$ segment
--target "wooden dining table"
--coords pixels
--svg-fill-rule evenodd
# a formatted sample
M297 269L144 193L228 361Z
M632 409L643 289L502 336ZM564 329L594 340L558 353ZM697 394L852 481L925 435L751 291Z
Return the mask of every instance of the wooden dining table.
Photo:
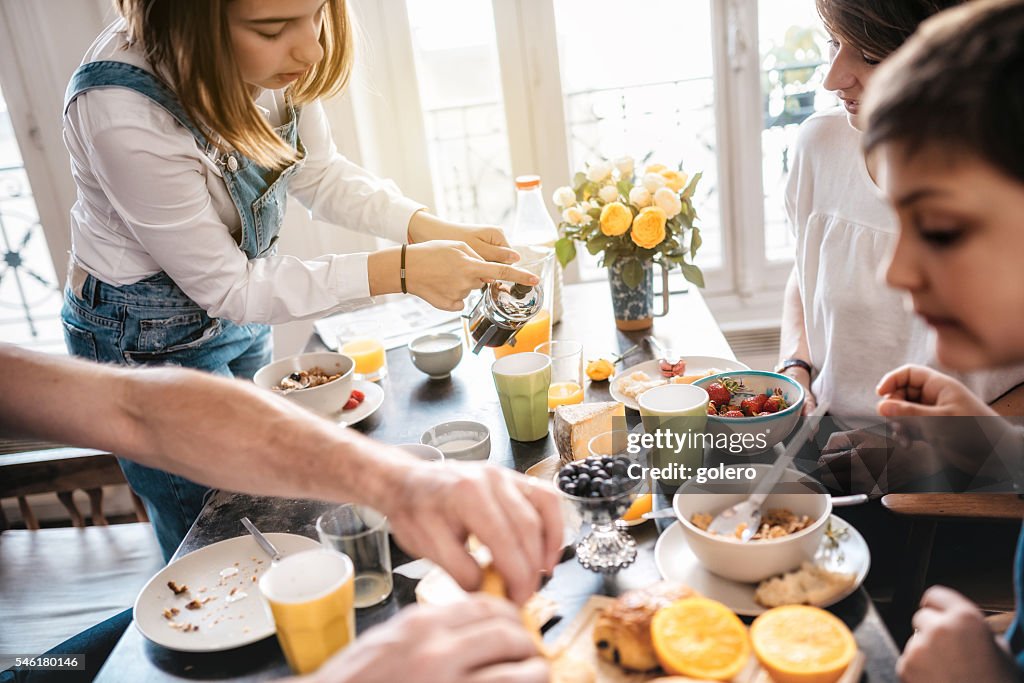
M386 394L381 408L353 428L386 444L417 443L425 430L442 421L464 418L485 423L491 430L490 463L523 471L556 452L551 438L526 444L509 440L488 368L494 358L488 349L476 356L468 352L448 380L432 380L412 366L407 347L387 351L388 376L381 382ZM624 359L626 366L652 358L643 338L652 333L684 355L735 357L700 293L693 289L673 294L668 315L656 319L652 330L624 333L615 329L608 287L604 282L569 285L563 289L564 317L554 328L554 338L582 341L585 358L609 357L638 344L638 350ZM234 650L206 653L175 652L146 640L134 626L123 635L100 672L97 681L266 681L291 674L274 637ZM210 544L244 534L238 520L247 515L263 532L286 532L316 538L315 519L334 505L317 501L262 497L219 491L210 500L177 551L175 560ZM629 589L646 586L660 579L654 560L654 542L668 524L663 519L631 529L639 547L637 561L616 575L607 577L585 570L568 551L541 593L557 603L559 620L545 633L545 642L554 642L584 604L595 594L615 595ZM850 626L860 649L866 655L864 680L874 683L896 681L895 666L898 652L884 624L863 587L829 609ZM415 581L396 573L393 594L381 605L357 611L357 630L361 632L384 621L415 600ZM610 400L607 382L591 382L586 388L586 401ZM392 546L394 567L410 560L398 547ZM313 339L309 350L324 348L317 339ZM634 425L640 418L634 413L627 418Z

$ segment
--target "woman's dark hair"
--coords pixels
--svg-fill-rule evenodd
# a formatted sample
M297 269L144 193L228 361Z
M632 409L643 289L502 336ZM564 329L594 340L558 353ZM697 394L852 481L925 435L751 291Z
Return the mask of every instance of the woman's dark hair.
M843 42L847 42L871 58L883 60L900 47L925 19L945 9L961 4L964 0L816 0L817 10L828 32Z
M976 0L968 5L942 14L924 23L920 31L873 75L864 101L868 127L862 143L868 153L882 143L898 142L909 156L935 144L952 153L964 153L979 157L1008 176L1024 182L1024 0Z

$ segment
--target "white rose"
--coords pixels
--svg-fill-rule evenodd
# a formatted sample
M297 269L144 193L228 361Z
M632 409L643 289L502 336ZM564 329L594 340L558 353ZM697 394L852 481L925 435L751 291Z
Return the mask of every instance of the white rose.
M617 200L619 196L618 189L613 185L606 185L601 188L598 193L600 200L606 204Z
M555 204L563 209L572 206L576 203L576 195L573 189L567 186L563 186L556 189L552 197Z
M629 202L638 208L645 208L651 204L651 195L644 186L635 186L630 190L629 197Z
M608 178L611 174L612 166L608 161L596 161L589 165L586 176L589 181L596 182L601 182Z
M634 170L634 161L632 157L624 156L615 160L615 167L619 170L620 178L627 179L631 178Z
M682 206L680 198L674 191L664 186L656 191L653 198L654 204L663 210L668 218L672 218L681 212Z
M666 183L665 179L657 173L648 173L643 176L642 183L649 193L653 194L660 188L664 187Z
M562 216L564 221L574 226L580 225L584 223L584 219L589 217L584 212L577 207L569 207L563 211Z

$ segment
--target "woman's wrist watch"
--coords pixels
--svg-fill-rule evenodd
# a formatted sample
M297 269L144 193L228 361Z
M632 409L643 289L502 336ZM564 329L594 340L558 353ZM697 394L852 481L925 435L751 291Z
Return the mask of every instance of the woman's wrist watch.
M801 368L807 371L809 377L813 377L813 368L807 361L796 358L790 358L781 362L781 364L774 371L779 374L784 374L786 370L795 367Z

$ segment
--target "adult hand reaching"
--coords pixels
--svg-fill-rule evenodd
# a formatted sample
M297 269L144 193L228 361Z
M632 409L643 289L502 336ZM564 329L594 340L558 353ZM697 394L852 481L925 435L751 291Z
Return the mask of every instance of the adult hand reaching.
M487 596L473 596L468 601L446 606L410 606L386 622L371 629L326 663L315 674L300 680L310 683L464 683L548 683L549 674L547 662L538 653L534 641L525 629L516 609L508 602Z
M386 501L373 503L388 516L396 542L410 554L428 558L440 565L466 590L476 590L483 576L479 566L466 550L465 543L471 534L491 550L494 567L505 580L510 599L521 605L537 590L542 573L551 572L560 558L563 534L563 523L558 495L552 487L507 469L488 465L460 463L440 467L427 463L418 463L408 468Z

